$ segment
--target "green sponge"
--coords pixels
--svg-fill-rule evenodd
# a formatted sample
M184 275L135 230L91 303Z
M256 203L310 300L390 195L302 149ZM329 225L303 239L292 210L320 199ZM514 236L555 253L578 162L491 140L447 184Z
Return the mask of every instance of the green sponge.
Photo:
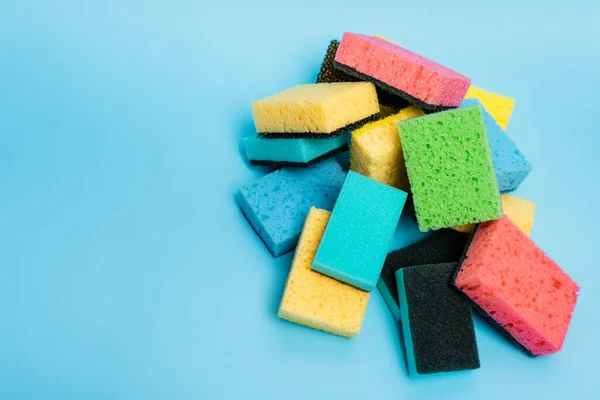
M435 230L452 226L498 219L502 216L502 205L481 106L472 106L428 115L399 122L399 130L418 223L421 231Z

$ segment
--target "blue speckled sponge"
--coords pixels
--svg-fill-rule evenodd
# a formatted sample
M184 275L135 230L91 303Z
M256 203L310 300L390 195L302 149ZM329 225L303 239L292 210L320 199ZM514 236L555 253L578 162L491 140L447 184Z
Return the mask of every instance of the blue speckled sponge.
M328 160L305 168L284 168L271 173L258 179L253 183L240 189L237 195L239 206L251 225L264 242L271 253L276 257L286 253L294 249L301 233L304 221L309 211L312 206L322 209L331 210L335 203L346 174L338 163L333 160Z
M461 107L465 107L477 105L481 106L483 111L485 124L489 139L493 162L495 169L500 192L504 193L513 191L517 189L531 171L532 167L523 154L491 115L483 107L481 102L477 99L466 99L462 102Z
M243 144L249 161L253 164L279 165L292 164L304 165L324 158L329 155L334 155L336 151L344 149L347 145L349 133L341 135L328 139L267 139L261 138L256 134L248 136L243 139Z
M366 291L372 291L379 278L391 240L399 220L406 199L407 193L354 172L350 170L346 178L316 254L311 269Z

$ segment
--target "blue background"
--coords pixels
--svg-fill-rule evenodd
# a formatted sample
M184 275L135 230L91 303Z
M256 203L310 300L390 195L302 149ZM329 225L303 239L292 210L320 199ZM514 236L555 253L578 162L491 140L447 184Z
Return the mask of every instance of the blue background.
M0 399L146 399L231 398L264 399L354 398L411 399L600 398L597 368L600 351L598 244L598 130L595 118L600 87L600 7L597 1L492 2L423 2L375 1L217 2L177 0L32 1L4 0L0 6ZM474 84L518 99L508 131L535 167L518 193L537 202L537 216L532 236L583 288L563 352L541 359L528 358L477 317L476 324L482 363L480 371L408 379L398 329L378 292L372 296L361 335L350 341L291 324L275 317L292 254L273 260L232 202L235 190L266 171L248 167L239 153L239 139L252 132L250 102L298 83L313 82L328 41L347 31L382 35L472 77ZM395 247L418 239L412 226L394 240Z

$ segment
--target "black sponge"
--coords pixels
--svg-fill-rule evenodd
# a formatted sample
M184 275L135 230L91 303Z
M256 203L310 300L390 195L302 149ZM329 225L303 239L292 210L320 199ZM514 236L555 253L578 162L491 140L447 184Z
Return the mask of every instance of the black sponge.
M334 67L334 61L337 50L339 46L340 42L336 40L332 40L329 45L318 75L317 83L351 82L360 81L367 81L366 77L357 78ZM380 104L385 106L394 107L399 109L407 107L411 104L403 99L404 98L395 95L376 86L377 95Z
M422 265L399 269L396 274L400 299L400 312L409 374L416 375L465 370L477 369L480 365L470 303L450 284L452 278L457 267L456 263Z
M434 232L429 236L421 241L404 248L395 251L388 254L379 281L378 286L389 308L396 320L399 318L398 298L395 273L398 269L411 266L429 264L433 264L453 262L458 262L461 257L469 239L469 234L447 229L443 229Z

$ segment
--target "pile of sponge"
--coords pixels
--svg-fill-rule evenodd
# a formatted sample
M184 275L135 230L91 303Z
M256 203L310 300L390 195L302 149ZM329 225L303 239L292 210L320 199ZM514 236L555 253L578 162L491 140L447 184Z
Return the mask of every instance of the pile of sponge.
M409 374L414 375L476 369L480 364L471 310L479 312L529 356L543 356L561 351L578 297L579 286L530 239L536 203L512 195L533 168L506 132L515 100L471 86L471 79L380 37L345 32L340 40L330 42L316 83L297 86L251 103L256 134L245 138L243 144L250 163L272 166L275 170L239 190L237 197L240 210L274 257L296 249L277 316L292 322L345 337L359 335L372 290L377 288L402 328ZM390 253L390 245L402 212L412 213L421 232L429 232L425 239ZM349 172L338 161L338 157L349 157Z

